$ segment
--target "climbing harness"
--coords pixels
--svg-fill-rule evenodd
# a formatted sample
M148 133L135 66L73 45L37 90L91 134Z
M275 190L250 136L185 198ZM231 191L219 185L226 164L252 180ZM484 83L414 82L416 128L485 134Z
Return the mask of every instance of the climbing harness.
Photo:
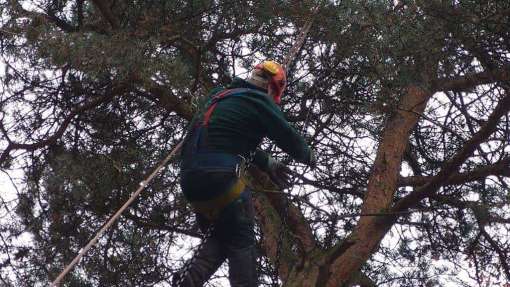
M206 217L209 221L213 221L218 218L220 212L228 205L232 202L239 198L246 186L244 182L238 178L233 185L228 191L221 195L210 200L200 201L194 201L190 203L194 211Z
M245 88L237 88L224 90L212 96L206 106L202 119L195 123L186 141L182 155L183 159L181 166L181 170L185 172L200 169L228 172L231 172L236 178L235 182L221 195L209 200L197 201L190 201L190 205L193 207L194 211L204 216L210 221L214 221L222 210L229 204L238 198L246 187L245 181L241 180L241 175L244 168L253 158L253 152L247 156L239 155L234 155L227 153L210 150L208 143L209 142L208 131L209 122L216 107L219 102L230 97L236 96L249 93L265 95L264 93Z

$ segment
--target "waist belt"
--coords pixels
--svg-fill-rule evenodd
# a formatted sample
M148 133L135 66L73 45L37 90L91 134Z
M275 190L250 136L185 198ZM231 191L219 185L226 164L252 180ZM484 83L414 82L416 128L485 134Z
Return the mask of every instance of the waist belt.
M181 172L201 170L215 172L231 172L234 181L231 187L220 195L212 199L203 201L192 201L190 203L195 212L202 214L210 221L215 221L218 217L221 211L228 205L239 198L246 185L240 178L241 171L244 165L244 159L242 156L218 152L205 152L200 153L195 153L190 157L184 158L181 164Z
M201 169L215 171L213 170L224 171L236 171L239 167L239 165L243 162L243 158L240 156L227 153L215 152L209 152L205 153L194 153L190 158L186 158L182 160L181 166L181 170L184 171Z
M206 217L210 221L215 221L218 217L222 210L228 205L238 199L245 188L245 184L242 180L238 178L235 183L228 191L217 197L213 199L205 201L195 201L190 203L195 212L199 213Z

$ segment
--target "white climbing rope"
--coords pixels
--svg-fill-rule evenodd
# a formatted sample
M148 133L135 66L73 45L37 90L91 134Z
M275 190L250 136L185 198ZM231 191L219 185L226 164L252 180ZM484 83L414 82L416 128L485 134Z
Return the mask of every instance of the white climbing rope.
M123 212L138 196L147 186L152 180L167 163L178 153L181 148L183 142L181 141L169 154L155 169L145 180L141 181L138 188L124 204L107 222L99 231L94 237L94 238L90 240L86 246L82 248L78 254L65 268L50 285L52 287L57 287L65 276L80 260L85 254L89 250L94 246L107 229L111 227L113 224L120 216Z

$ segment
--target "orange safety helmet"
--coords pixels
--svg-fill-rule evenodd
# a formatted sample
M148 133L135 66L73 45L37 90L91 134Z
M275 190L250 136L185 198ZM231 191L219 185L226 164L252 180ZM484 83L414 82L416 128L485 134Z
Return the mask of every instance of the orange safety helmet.
M286 75L285 69L279 64L274 61L267 60L255 66L255 70L256 69L263 71L265 75L269 78L268 89L268 94L272 96L275 103L280 104L282 96L287 84Z

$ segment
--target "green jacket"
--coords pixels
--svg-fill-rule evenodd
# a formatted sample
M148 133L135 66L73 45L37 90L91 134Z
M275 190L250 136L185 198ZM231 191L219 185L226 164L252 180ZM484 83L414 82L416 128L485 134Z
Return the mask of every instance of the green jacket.
M229 97L223 100L219 101L210 118L207 133L207 146L208 150L246 156L251 152L256 150L254 161L256 165L263 169L267 168L268 155L257 148L265 136L275 142L277 146L298 161L307 164L310 158L311 151L302 136L288 122L279 108L264 91L237 77L227 88L248 88L264 92L262 93L245 93ZM190 126L190 133L197 122L203 119L203 114L208 107L206 103L195 117ZM222 88L217 88L209 95L207 100L222 90Z

